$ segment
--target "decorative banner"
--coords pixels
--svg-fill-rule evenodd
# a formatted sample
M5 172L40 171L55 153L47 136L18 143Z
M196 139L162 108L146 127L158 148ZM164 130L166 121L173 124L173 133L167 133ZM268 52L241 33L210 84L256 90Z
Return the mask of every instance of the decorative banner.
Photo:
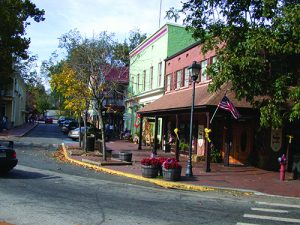
M204 129L205 133L205 137L210 144L211 140L209 137L209 133L211 132L211 129L206 128Z
M176 135L178 141L179 141L179 137L178 134L179 130L180 129L176 128L175 127L174 132Z
M291 135L287 135L287 136L289 139L289 144L293 143L292 142L292 139L295 138Z
M134 125L137 129L140 125L140 118L141 118L140 114L137 114L136 117L134 124Z
M204 125L198 125L198 145L201 146L204 144Z
M282 145L282 129L278 128L279 129L271 129L271 147L273 151L278 152L280 149Z

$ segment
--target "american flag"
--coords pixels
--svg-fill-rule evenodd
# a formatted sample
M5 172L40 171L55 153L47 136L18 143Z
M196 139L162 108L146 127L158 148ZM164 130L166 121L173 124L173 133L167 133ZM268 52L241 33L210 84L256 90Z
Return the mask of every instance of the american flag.
M218 106L218 107L231 112L232 116L236 119L238 119L240 117L240 113L238 111L229 99L225 96L224 96Z

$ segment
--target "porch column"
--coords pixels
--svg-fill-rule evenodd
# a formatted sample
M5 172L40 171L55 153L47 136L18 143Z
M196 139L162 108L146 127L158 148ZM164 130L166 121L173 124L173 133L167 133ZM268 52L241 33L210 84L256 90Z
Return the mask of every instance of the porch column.
M206 138L205 140L205 158L206 172L210 172L211 171L210 164L210 144ZM206 120L207 124L206 125L207 129L210 129L210 113L208 112L206 112Z
M179 141L177 137L176 136L175 149L175 154L176 160L180 161L179 160ZM176 116L176 128L180 129L178 128L179 126L179 117L177 113Z
M154 135L154 140L153 149L152 151L153 155L157 155L157 147L158 141L157 141L158 125L158 118L159 117L155 116L155 120Z
M166 127L166 117L162 117L162 135L161 140L162 138L161 144L161 148L164 152L166 149L166 142L167 144L166 135L167 132Z
M224 158L224 166L229 166L230 151L231 147L231 141L232 143L231 136L231 131L232 133L231 127L231 123L230 118L226 117L225 120L225 122L226 120L224 129L225 135L225 141Z
M144 116L140 115L140 124L139 129L140 127L139 132L139 137L138 150L141 150L142 148L142 132L143 128L142 130L143 124L143 117Z

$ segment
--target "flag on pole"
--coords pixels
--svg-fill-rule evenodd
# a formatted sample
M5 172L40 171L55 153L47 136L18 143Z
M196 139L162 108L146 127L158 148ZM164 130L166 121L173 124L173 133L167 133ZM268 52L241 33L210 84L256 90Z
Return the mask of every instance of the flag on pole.
M232 116L236 119L237 119L241 116L240 115L238 111L232 103L226 96L225 94L224 96L218 106L218 107L231 112Z

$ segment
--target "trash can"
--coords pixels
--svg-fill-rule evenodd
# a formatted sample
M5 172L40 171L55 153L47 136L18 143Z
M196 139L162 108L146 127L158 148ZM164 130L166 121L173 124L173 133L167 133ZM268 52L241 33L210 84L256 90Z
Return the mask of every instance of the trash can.
M88 151L94 151L95 147L95 137L93 136L87 136L86 149Z
M103 145L102 140L99 139L95 141L95 150L97 150L101 153L103 153Z
M294 155L293 158L292 173L293 171L293 179L300 179L300 155Z
M106 151L106 159L111 159L112 155L112 150L108 149L106 149L105 153Z
M130 162L132 161L132 153L130 152L120 152L119 154L119 158L121 161Z

